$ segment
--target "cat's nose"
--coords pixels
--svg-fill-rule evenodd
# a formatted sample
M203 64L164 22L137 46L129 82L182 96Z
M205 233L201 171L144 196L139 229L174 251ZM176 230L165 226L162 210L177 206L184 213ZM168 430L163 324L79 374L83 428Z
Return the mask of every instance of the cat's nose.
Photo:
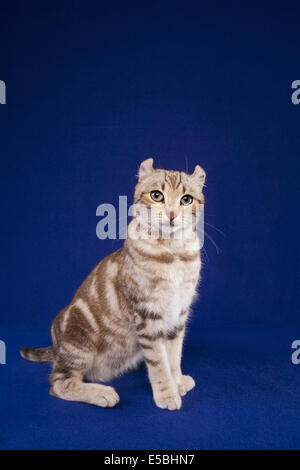
M174 220L175 216L175 215L174 211L170 211L169 216L171 222Z

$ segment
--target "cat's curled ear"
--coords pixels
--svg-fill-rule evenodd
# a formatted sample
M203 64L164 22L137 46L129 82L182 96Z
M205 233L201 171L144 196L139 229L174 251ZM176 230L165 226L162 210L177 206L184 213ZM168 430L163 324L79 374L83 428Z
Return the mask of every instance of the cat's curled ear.
M205 182L206 176L206 174L204 170L200 165L196 165L196 166L192 175L190 176L199 182L201 186L201 188L203 187Z
M145 160L140 164L138 175L139 179L140 179L151 174L154 170L153 169L153 158L149 158Z

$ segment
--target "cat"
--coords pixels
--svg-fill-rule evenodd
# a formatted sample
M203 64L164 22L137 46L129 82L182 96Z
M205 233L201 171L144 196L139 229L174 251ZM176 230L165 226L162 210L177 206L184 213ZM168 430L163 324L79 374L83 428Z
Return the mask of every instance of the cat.
M128 226L127 237L122 248L110 254L95 267L76 292L71 303L56 316L51 327L52 346L41 348L22 348L20 352L23 358L34 361L52 363L53 368L50 377L50 394L65 400L85 402L103 407L114 407L119 401L119 396L113 387L94 382L106 382L145 361L147 367L155 404L161 409L176 410L181 408L183 396L195 386L195 380L188 375L183 375L181 369L182 346L191 304L195 297L201 269L200 244L196 228L204 203L203 188L206 176L204 171L198 164L192 174L153 168L153 158L141 162L134 194L135 213Z

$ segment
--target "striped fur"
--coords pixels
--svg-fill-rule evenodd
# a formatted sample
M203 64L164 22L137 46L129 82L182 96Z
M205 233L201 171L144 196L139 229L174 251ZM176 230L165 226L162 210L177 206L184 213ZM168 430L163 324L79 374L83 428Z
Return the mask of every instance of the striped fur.
M50 345L49 347L41 348L22 348L21 353L22 357L28 360L34 361L37 362L47 362L51 363L53 359L53 349Z
M201 266L199 242L195 232L195 220L204 200L202 192L205 174L198 165L192 175L173 171L157 170L152 169L152 158L141 164L135 194L136 208L151 208L155 217L149 221L144 212L137 212L128 227L128 236L123 247L105 258L96 266L77 291L69 306L63 309L54 320L51 328L52 346L38 349L24 348L20 351L23 357L30 360L51 362L53 367L50 379L50 394L66 400L81 401L109 408L119 402L119 396L113 388L95 382L106 382L145 361L147 366L155 403L160 407L172 410L181 408L181 396L194 387L194 379L181 373L181 360L183 339L190 306L195 296ZM190 194L193 198L193 218L186 218L186 208L179 202L184 194ZM153 190L160 190L164 195L164 203L158 203L150 198ZM165 238L165 220L171 221L171 213L173 221L170 236ZM145 238L145 231L157 234L154 238ZM179 238L174 235L182 230L185 236Z

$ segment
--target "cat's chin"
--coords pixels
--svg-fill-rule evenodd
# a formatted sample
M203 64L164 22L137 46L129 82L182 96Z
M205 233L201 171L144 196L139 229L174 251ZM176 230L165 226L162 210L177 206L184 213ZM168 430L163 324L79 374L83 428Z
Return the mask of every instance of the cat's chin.
M180 240L180 239L184 240L190 237L192 232L190 227L183 226L182 224L177 224L171 225L167 223L165 224L160 224L154 228L154 231L156 231L160 233L161 238L166 239L170 239L175 238Z
M169 221L159 222L154 222L150 224L145 220L141 218L136 218L134 223L128 232L130 238L135 239L155 240L159 239L163 239L168 240L176 238L178 240L186 240L193 239L195 235L195 232L190 224L175 223L172 226Z
M161 225L159 228L163 231L161 232L166 234L171 233L179 233L179 231L182 231L182 233L184 229L185 228L179 225L174 225L164 224L166 225Z

